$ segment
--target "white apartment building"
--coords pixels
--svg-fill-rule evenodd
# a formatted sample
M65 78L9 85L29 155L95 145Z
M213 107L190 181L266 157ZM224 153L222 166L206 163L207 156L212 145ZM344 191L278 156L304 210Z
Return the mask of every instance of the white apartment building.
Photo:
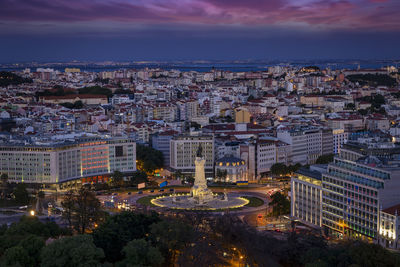
M303 168L300 168L291 179L291 218L299 221L307 225L314 227L322 227L322 216L321 212L322 208L322 175L319 171L314 171Z
M202 153L206 160L205 165L206 176L213 177L214 163L214 140L213 136L203 135L196 136L194 135L181 135L173 138L170 142L170 167L175 171L181 171L182 173L193 174L195 173L195 160L197 151L200 145L202 147Z
M257 177L261 177L262 174L270 171L271 166L276 163L277 159L277 155L275 141L271 140L258 140L257 143L256 155L257 163Z
M400 205L397 205L390 207L380 211L380 217L379 236L378 243L384 247L394 249L399 249L400 247L400 213L399 215L400 209Z
M329 164L327 173L323 174L322 182L323 192L323 203L322 208L323 226L331 233L340 237L345 236L377 241L380 228L380 216L379 212L381 207L384 209L392 206L398 204L399 200L398 191L400 187L399 173L376 167L361 161L356 162L340 158L335 158L333 163Z
M10 182L17 182L48 184L56 184L77 179L89 179L94 178L103 181L107 180L106 176L117 170L128 173L136 171L136 145L133 140L124 138L114 138L87 137L77 139L58 142L54 141L46 142L34 142L29 144L14 142L9 142L0 144L0 173L7 173Z
M317 158L322 155L323 148L322 131L321 129L314 127L297 127L289 130L281 130L277 132L277 137L278 139L291 145L292 149L292 163L308 164L314 164Z
M344 131L344 129L336 129L332 131L333 133L333 154L340 154L342 145L348 140L348 137L349 133Z

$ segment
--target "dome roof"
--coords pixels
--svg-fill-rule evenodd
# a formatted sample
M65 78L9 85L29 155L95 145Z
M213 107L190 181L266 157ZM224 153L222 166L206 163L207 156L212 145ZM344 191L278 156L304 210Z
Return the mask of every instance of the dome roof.
M245 165L245 161L239 158L232 156L224 156L224 157L216 161L216 166L240 166Z

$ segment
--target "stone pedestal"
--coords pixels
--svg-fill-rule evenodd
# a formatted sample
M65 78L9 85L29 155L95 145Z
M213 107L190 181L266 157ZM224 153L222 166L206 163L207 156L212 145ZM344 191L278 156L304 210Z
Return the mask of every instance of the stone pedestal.
M208 188L207 186L207 182L205 178L205 171L204 167L205 163L205 159L202 157L196 157L195 164L195 178L194 185L191 190L191 194L194 199L200 204L206 203L207 202L213 200L214 197L212 193Z

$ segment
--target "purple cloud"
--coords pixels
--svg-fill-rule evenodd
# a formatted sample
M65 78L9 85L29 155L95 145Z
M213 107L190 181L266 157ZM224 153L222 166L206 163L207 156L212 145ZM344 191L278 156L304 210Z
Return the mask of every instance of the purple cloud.
M291 0L161 0L136 0L132 1L122 0L23 0L2 0L2 7L0 11L0 22L18 22L22 23L39 22L53 23L92 22L101 21L151 24L176 23L187 23L207 25L246 25L254 26L301 25L305 27L337 29L349 29L400 30L400 1L388 0L306 0L299 1Z

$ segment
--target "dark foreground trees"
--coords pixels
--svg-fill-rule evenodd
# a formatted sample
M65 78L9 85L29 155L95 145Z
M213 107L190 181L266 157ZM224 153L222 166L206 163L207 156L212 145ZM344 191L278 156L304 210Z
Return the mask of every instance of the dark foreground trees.
M41 253L41 266L46 267L54 267L63 266L67 267L86 266L98 266L104 257L104 253L102 249L95 246L93 242L93 238L89 235L78 235L71 237L65 237L54 241L43 249Z
M104 214L101 210L99 201L94 193L88 189L83 187L77 191L70 191L65 195L63 200L61 204L64 209L62 215L64 219L72 229L82 234L89 230L93 229L104 218Z
M383 266L400 266L400 256L379 246L358 241L347 241L328 243L321 237L296 233L282 234L278 240L269 232L260 232L244 223L236 216L210 216L202 213L180 214L176 217L167 218L152 214L147 215L127 212L108 217L92 234L69 236L67 231L50 222L42 223L35 217L25 217L18 223L0 227L0 266L74 266L155 266L229 266L233 263L239 263L243 266L342 266Z

